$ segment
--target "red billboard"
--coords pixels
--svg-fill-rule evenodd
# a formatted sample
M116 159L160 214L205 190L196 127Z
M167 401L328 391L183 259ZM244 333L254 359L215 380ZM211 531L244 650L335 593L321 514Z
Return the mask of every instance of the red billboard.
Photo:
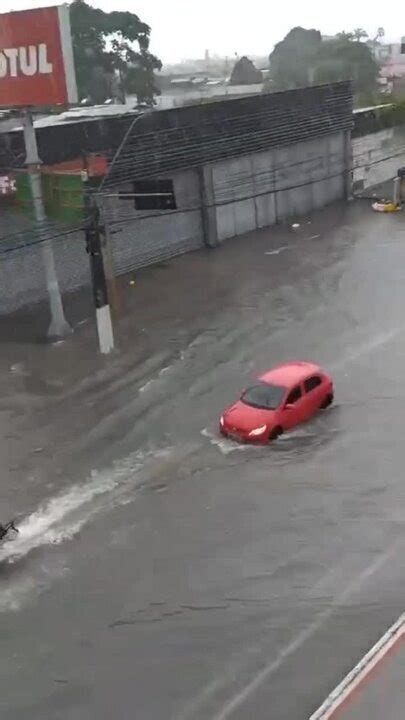
M23 107L68 104L77 102L77 95L70 28L69 8L65 5L57 7L41 8L25 11L0 14L0 107Z

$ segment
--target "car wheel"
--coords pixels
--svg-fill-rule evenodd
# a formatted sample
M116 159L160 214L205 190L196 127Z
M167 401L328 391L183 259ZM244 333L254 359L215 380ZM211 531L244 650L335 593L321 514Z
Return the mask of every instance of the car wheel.
M329 407L333 402L334 397L332 393L330 394L328 394L324 400L321 405L321 409L325 409Z
M281 426L277 426L270 431L269 437L269 441L272 441L277 439L283 432L283 430Z

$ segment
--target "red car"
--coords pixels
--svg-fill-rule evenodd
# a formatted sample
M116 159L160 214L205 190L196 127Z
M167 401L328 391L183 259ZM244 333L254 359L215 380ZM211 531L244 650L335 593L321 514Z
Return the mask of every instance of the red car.
M332 380L320 367L313 363L297 361L280 365L261 376L256 383L243 392L239 400L224 412L220 419L220 432L224 435L240 441L251 441L265 443L276 438L284 432L309 419L320 409L326 408L333 402L334 392Z

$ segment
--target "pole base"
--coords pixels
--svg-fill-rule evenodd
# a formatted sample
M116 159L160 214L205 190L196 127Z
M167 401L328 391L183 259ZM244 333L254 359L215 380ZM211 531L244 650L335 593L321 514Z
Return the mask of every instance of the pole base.
M109 304L96 309L96 317L99 341L99 346L101 354L109 354L114 348L114 339Z
M65 320L59 322L52 320L48 328L47 335L47 342L51 343L66 339L69 336L73 333L73 330L69 323Z

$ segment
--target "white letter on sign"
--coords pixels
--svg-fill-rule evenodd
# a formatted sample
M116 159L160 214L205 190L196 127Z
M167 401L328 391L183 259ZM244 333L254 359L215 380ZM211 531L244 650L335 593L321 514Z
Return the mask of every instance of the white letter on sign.
M29 48L23 47L19 47L20 68L23 75L28 76L32 76L36 74L37 70L37 51L35 46L29 46ZM29 50L29 59L27 59L28 52Z
M9 49L4 49L3 52L5 56L9 58L9 73L11 77L17 77L17 66L18 48L11 48Z
M47 55L47 48L46 44L40 44L38 47L38 67L39 73L44 74L49 74L53 72L53 63L48 62Z
M4 52L0 52L0 78L2 78L6 77L7 73L7 62L6 58L3 53Z

